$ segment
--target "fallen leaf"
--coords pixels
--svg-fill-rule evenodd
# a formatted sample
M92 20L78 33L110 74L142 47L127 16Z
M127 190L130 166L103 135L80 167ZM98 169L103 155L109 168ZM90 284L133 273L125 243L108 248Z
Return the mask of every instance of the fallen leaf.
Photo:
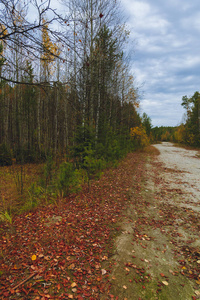
M175 275L174 271L170 270L168 271L173 275Z
M96 281L101 281L103 279L100 277L95 278L98 280Z
M37 259L36 255L32 255L31 259L33 260L31 261L35 261Z
M127 286L124 285L123 288L126 289L127 289Z
M112 280L116 280L116 277L114 276L113 275Z
M170 284L166 281L162 281L163 284L167 286Z
M77 285L74 281L71 285L72 288L76 287Z
M69 270L70 268L70 270L75 268L75 264L71 264L68 268Z
M128 272L130 272L130 269L126 268L124 269Z
M198 290L194 292L196 293L195 294L198 296L200 295L200 291Z
M108 257L107 256L103 256L102 259L102 261L107 260L108 260Z
M50 257L48 256L44 256L44 259L48 261L50 260Z
M100 270L102 271L102 275L104 275L108 272L104 269Z

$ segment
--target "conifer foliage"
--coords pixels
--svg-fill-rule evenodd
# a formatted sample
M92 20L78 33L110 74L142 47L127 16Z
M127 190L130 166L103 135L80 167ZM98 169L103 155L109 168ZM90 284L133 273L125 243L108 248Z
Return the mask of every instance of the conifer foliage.
M38 1L0 0L0 15L1 19L0 30L0 131L1 158L6 149L6 155L22 162L42 160L52 155L64 154L70 152L76 161L83 164L87 152L93 153L96 160L103 158L112 160L121 156L136 145L130 137L130 129L141 125L141 121L138 112L137 90L134 86L134 80L130 75L123 50L128 37L128 32L120 20L120 12L117 1L99 0L93 1L85 0L81 1L73 0L63 2L64 13L59 13L52 5L51 1ZM31 22L30 9L35 11L35 20ZM11 163L13 159L7 158L7 164Z

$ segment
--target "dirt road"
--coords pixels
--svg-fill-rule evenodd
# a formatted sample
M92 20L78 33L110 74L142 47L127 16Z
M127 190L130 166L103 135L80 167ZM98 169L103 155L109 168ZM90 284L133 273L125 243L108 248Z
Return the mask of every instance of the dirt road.
M191 208L200 212L200 207L198 204L200 200L200 155L198 151L191 150L187 150L182 148L174 147L173 144L167 142L160 144L154 146L160 151L160 156L159 154L158 160L165 164L166 168L171 168L175 170L169 177L166 172L166 180L168 184L176 188L180 189L184 196L182 200L182 204L186 207L193 207Z
M156 156L148 156L145 170L141 170L140 176L135 175L133 188L130 194L130 205L121 222L122 232L116 239L116 252L113 258L112 263L114 267L110 279L112 284L111 293L111 298L122 300L152 299L171 300L179 300L200 299L200 223L199 219L200 205L200 157L198 152L181 148L175 147L170 143L165 143L154 146L160 151L160 155Z

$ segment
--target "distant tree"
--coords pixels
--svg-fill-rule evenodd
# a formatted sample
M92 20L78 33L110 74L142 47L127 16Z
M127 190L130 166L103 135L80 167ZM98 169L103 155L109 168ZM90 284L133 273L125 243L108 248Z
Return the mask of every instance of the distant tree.
M144 112L142 116L142 122L143 126L145 129L148 136L150 136L151 130L152 129L151 118Z
M152 135L154 141L173 141L174 137L174 132L176 131L177 127L163 126L159 126L161 127L156 126L151 129Z
M182 99L182 105L187 111L187 119L185 124L186 138L185 142L195 145L200 145L200 93L196 91L193 96L189 98L186 96L185 95Z

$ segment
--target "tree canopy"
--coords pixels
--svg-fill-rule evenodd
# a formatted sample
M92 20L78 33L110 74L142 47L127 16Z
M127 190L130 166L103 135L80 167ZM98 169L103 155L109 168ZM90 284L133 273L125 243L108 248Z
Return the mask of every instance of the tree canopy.
M90 131L90 143L87 143L87 147L92 147L94 151L105 153L105 146L109 150L110 145L116 148L130 148L130 129L141 125L141 119L137 111L138 105L138 98L137 89L134 85L134 79L130 73L130 68L126 61L124 50L128 36L128 32L122 20L121 12L117 1L103 0L90 1L66 0L62 2L63 10L60 14L57 9L53 8L51 0L42 1L36 0L0 0L0 76L1 80L0 85L0 143L11 149L16 159L34 160L41 159L51 154L64 153L81 142L84 150L86 138ZM147 116L142 122L149 134L150 128L150 121ZM30 16L31 8L34 13Z

